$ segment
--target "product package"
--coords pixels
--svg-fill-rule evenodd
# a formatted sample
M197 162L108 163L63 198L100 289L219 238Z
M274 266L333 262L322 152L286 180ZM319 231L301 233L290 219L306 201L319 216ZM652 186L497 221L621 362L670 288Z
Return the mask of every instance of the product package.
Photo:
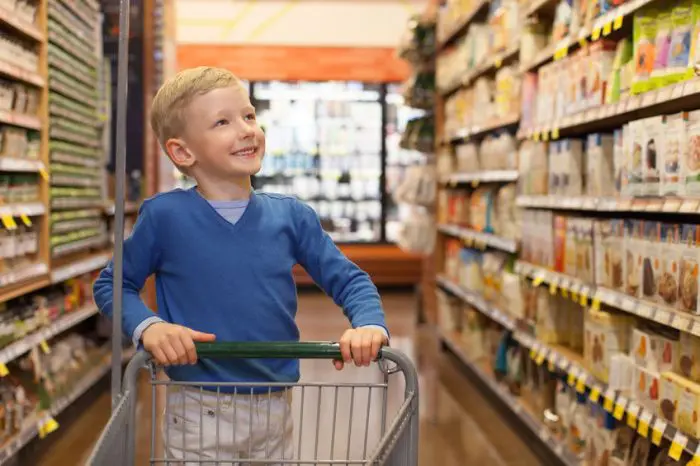
M616 314L590 309L585 321L584 360L594 377L606 383L609 379L611 358L615 353L628 353L630 342L630 336L633 323L633 319L629 315Z
M680 263L679 294L679 304L678 308L683 311L695 313L697 311L698 291L698 256L697 247L700 234L700 229L695 225L683 225L681 241L679 245L681 258Z
M692 66L690 58L692 37L693 35L693 4L692 0L678 0L673 7L671 14L672 31L668 57L667 76L666 83L671 83L683 80L687 74L688 68Z
M700 434L700 418L698 415L700 408L700 385L690 381L674 373L667 372L662 374L662 399L660 405L660 414L671 421L683 432L689 435L696 437ZM663 392L665 390L669 391L670 393Z
M587 139L586 170L586 195L594 197L615 196L614 168L614 145L615 143L613 135L607 134L594 133L589 135Z
M645 368L635 364L634 370L633 397L645 410L655 413L658 413L660 385L660 375Z
M662 223L661 240L661 276L658 281L657 298L657 302L670 307L675 308L677 304L679 292L680 268L681 258L679 244L679 225L676 224Z
M651 8L645 8L634 13L634 24L633 31L635 54L635 75L632 90L634 94L638 94L646 92L653 89L652 74L656 57L657 11Z
M643 234L644 222L639 220L625 220L625 237L624 241L626 258L625 263L625 290L627 294L633 297L641 297L641 289L642 267L644 256L644 247Z
M685 194L684 169L686 159L687 143L688 112L672 115L664 117L664 122L660 137L662 158L661 156L661 194L667 196L682 196Z
M679 349L679 374L695 382L700 382L700 338L685 332L680 332Z
M658 284L662 272L661 268L662 262L662 246L660 234L661 222L644 221L644 237L642 271L642 292L641 297L649 301L656 301L657 296Z

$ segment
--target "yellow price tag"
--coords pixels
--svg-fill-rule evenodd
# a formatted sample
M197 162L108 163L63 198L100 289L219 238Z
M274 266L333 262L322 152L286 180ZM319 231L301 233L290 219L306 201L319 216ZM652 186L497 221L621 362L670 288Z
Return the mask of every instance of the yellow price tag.
M606 396L604 400L604 409L608 412L612 412L614 407L614 402L611 398Z
M534 360L536 358L537 354L535 349L533 347L530 351L530 359Z
M624 18L622 15L620 15L615 18L613 28L614 26L614 30L618 30L622 27Z
M571 293L571 297L572 301L577 302L579 302L579 297L577 292L573 291Z
M635 429L637 426L637 418L635 414L630 412L628 412L627 417L627 424L630 428Z
M596 28L592 31L592 35L591 37L593 41L597 41L600 37L601 33L601 28Z
M666 423L662 421L661 422L657 421L654 425L652 429L652 434L651 439L653 444L660 446L663 436L664 431L666 427Z
M605 36L609 35L612 31L612 25L613 27L612 21L606 22L603 28L603 35Z
M538 287L543 283L544 279L542 276L537 276L539 277L534 278L533 282L533 286L536 287Z
M568 375L567 380L568 385L573 386L576 382L576 377L574 373L572 372L571 371Z
M580 296L580 298L579 302L581 306L586 307L588 303L588 297L586 292L582 292Z
M494 63L495 68L500 69L503 63L503 61L502 57L497 57Z
M638 432L642 437L647 438L648 436L649 426L648 421L644 420L645 419L640 418L639 423L637 429Z
M671 444L668 455L675 461L679 461L682 455L684 448L684 446L674 440Z
M8 215L3 215L0 219L5 227L5 228L9 230L13 230L17 228L17 225L12 216Z
M552 140L556 140L559 139L560 135L560 131L559 128L554 128L552 131Z
M22 221L27 227L31 227L32 226L32 222L30 218L25 214L21 214L20 217Z
M567 289L564 287L561 288L561 293L564 298L568 298L569 294Z
M685 465L688 466L700 466L700 456L695 456Z
M576 391L580 394L581 394L585 393L586 385L586 377L585 375L581 375L578 380L576 386Z
M4 377L8 375L9 375L9 371L5 363L0 363L0 377Z
M579 44L581 48L585 48L588 44L588 42L586 38L584 37L579 40Z
M477 180L473 180L471 183L472 188L475 188L479 186L479 181Z
M40 347L45 354L50 354L51 351L46 341L44 340L42 340L40 344Z
M59 426L58 422L52 417L50 417L44 424L43 428L44 430L45 435L47 435L57 430L58 430Z
M624 417L625 410L625 406L619 403L615 405L615 408L613 413L613 417L619 421Z
M591 388L590 396L589 397L592 402L596 403L599 401L601 393L599 388L595 386Z
M551 295L555 295L557 291L557 284L551 281L549 289Z
M533 138L535 141L539 141L540 139L540 132L534 132L533 134Z
M594 297L592 301L592 309L599 312L601 303L599 298L598 297Z
M545 358L545 351L543 350L541 350L537 357L535 361L537 365L541 366L544 362Z
M40 174L44 181L48 181L49 180L49 176L48 171L44 168L42 167L39 171Z

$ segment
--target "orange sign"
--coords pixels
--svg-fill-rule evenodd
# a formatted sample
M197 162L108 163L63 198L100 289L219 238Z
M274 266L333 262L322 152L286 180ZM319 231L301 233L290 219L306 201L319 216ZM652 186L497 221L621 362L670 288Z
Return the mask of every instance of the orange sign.
M398 58L394 48L369 48L331 47L224 45L180 44L177 48L177 64L180 69L204 65L228 68L243 80L294 80L323 81L327 80L377 82L399 82L404 80L410 75L410 67L406 62Z

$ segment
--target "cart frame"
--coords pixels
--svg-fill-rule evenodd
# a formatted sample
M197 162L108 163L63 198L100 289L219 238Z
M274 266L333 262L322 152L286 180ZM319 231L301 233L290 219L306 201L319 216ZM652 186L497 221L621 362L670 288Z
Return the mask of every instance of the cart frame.
M350 439L347 448L348 456L345 460L318 458L318 437L321 427L317 417L316 432L316 451L314 459L303 459L299 456L286 460L271 458L262 460L240 459L244 464L324 464L418 466L418 435L419 427L418 376L413 364L406 354L391 348L382 348L376 363L384 373L384 397L381 407L381 436L371 451L367 450L367 430L369 426L369 400L364 436L364 450L362 459L349 459ZM157 465L181 464L176 459L165 457L158 457L154 454L157 425L156 420L155 387L159 385L202 386L217 386L217 396L219 387L233 384L216 384L209 382L189 383L156 381L156 368L147 352L141 351L134 356L126 368L123 385L123 391L108 423L98 441L87 464L91 466L134 466L136 456L136 412L139 371L146 369L152 370L153 396L150 464ZM197 344L198 356L216 358L258 358L339 359L341 355L338 344L329 342L289 342L243 343L217 343ZM389 376L401 372L404 376L404 397L391 422L387 426L386 392ZM292 388L299 384L293 383L276 384L258 383L246 384L236 382L237 387L271 387ZM232 458L217 460L198 460L186 463L223 464L232 464ZM334 414L332 441L336 440ZM315 414L320 417L320 400ZM351 401L350 413L354 415ZM316 384L320 392L322 385ZM217 423L217 444L219 439ZM301 434L298 441L301 448Z

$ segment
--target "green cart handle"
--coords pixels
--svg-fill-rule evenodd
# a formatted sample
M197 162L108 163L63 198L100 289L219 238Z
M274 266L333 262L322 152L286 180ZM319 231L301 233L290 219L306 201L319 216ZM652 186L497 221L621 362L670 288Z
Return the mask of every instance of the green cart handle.
M195 347L198 357L211 358L261 358L284 359L342 359L339 344L334 342L213 342L209 343L195 343ZM379 350L378 359L382 357L382 349Z

